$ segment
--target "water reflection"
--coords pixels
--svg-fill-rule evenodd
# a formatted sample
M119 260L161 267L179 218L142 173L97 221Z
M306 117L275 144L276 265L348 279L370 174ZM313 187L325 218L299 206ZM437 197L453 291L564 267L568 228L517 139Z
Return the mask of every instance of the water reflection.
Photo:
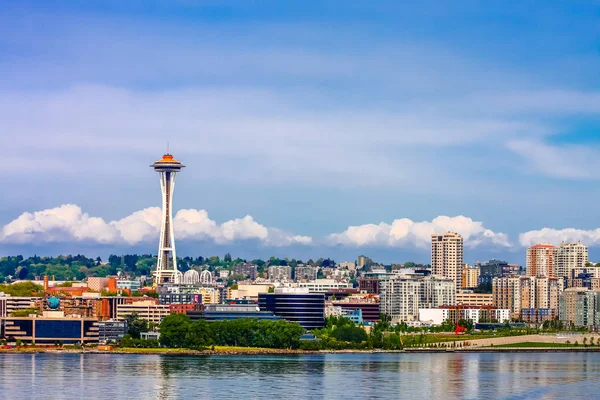
M91 397L103 399L133 398L138 399L218 398L305 398L322 399L339 398L468 399L491 398L522 399L597 398L600 391L600 357L593 353L524 353L506 354L486 353L472 354L451 353L447 354L331 354L300 356L214 356L194 357L138 355L50 354L0 354L0 398L21 399L77 399Z

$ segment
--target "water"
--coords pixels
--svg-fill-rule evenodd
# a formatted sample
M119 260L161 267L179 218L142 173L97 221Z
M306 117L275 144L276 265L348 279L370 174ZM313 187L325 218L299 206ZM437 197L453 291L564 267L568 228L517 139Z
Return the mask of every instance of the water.
M216 399L302 398L321 399L365 398L440 399L587 399L600 398L600 353L477 353L473 354L456 353L452 354L335 354L288 356L216 356L194 357L147 355L84 354L0 354L0 399L177 399L181 398Z

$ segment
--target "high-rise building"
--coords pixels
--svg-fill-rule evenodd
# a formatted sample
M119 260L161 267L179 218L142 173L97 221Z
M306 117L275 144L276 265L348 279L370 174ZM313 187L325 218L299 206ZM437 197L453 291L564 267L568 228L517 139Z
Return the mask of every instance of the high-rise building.
M552 244L536 244L536 245L529 247L527 251L526 266L526 272L527 276L540 277L556 277L555 248Z
M380 311L390 316L393 322L405 321L405 322L418 320L418 312L419 308L435 308L444 305L455 305L456 301L456 289L453 279L434 276L422 277L424 276L404 276L400 275L389 279L379 281Z
M505 261L493 259L483 263L478 261L477 265L480 271L478 284L491 284L494 278L499 278L510 277L514 275L514 272L511 266Z
M522 277L518 278L495 278L493 281L493 305L499 308L510 309L514 319L523 319L528 322L541 322L552 318L558 314L558 301L560 293L563 291L563 280L558 278Z
M168 283L174 283L179 275L178 273L173 224L172 217L172 205L175 180L176 175L185 165L174 159L172 155L167 153L159 160L150 166L160 175L160 183L162 195L162 213L160 234L158 250L158 256L157 267L155 276L157 285Z
M588 261L588 247L579 242L575 243L570 243L562 242L561 245L555 248L556 277L572 278L571 271L576 268L580 268L584 267Z
M360 268L364 267L366 265L367 257L363 255L360 255L357 260L357 267Z
M462 271L462 288L475 288L478 286L479 282L480 271L479 267L473 267L468 264L464 264Z
M560 296L559 301L559 319L567 326L584 327L597 328L600 324L600 291L590 290L578 288L571 288L563 291Z
M459 289L462 287L463 248L463 239L458 233L450 232L443 234L433 234L431 237L431 258L432 274L452 279L455 283L456 288Z

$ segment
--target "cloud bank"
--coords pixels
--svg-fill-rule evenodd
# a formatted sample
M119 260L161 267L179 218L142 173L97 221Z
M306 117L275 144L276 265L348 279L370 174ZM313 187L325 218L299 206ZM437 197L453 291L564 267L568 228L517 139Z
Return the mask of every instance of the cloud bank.
M566 229L544 228L521 233L517 242L512 242L507 234L489 229L483 223L464 216L439 216L429 221L416 222L406 218L396 219L390 223L369 224L350 226L342 232L329 234L315 241L312 237L290 233L275 227L264 226L249 215L219 223L211 219L206 210L181 209L174 216L175 237L178 242L208 241L218 245L228 245L252 240L266 247L309 246L342 246L350 248L393 248L429 250L431 234L452 231L461 234L468 248L491 249L511 251L541 243L551 243L557 245L562 241L573 242L580 241L587 246L600 246L600 228L588 230L570 228ZM103 218L91 216L75 204L66 204L61 206L33 212L25 212L0 228L0 244L33 245L37 244L72 243L99 245L134 245L152 243L158 240L161 218L160 207L149 207L132 213L121 219L107 222Z
M0 242L14 244L76 242L91 242L99 244L111 244L126 243L130 245L158 240L161 218L161 211L159 207L151 207L135 212L128 216L116 221L106 222L101 218L93 217L86 213L77 205L68 204L58 207L30 213L26 212L1 228L0 235ZM245 240L257 240L262 244L275 247L296 244L304 245L312 243L312 238L307 236L293 235L276 228L268 228L258 223L250 216L232 220L219 224L210 218L205 210L184 209L177 212L174 218L174 224L176 240L211 240L218 244L225 244Z
M391 224L383 222L377 224L369 224L348 227L344 232L328 235L327 240L333 244L351 245L359 247L366 246L400 247L415 246L421 248L426 248L430 246L431 234L453 231L462 235L467 246L474 247L482 245L489 245L507 248L512 247L507 235L503 233L497 233L484 227L482 222L474 221L470 218L463 216L450 217L446 216L439 216L431 221L415 222L406 218L394 220Z
M555 245L559 245L562 241L569 242L575 242L579 241L588 246L593 246L600 245L600 228L589 230L573 229L575 228L560 229L544 228L539 230L534 230L523 233L519 235L519 243L523 246L527 247L539 243L549 243Z

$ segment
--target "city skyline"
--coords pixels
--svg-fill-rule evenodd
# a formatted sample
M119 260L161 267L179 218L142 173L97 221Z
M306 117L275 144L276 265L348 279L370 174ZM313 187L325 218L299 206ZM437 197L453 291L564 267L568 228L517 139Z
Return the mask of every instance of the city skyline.
M533 244L580 240L589 247L591 262L600 259L600 219L595 206L598 176L600 93L595 75L598 59L591 8L586 3L536 4L539 13L532 14L515 2L506 4L502 15L492 6L429 4L399 6L388 2L379 11L362 2L341 11L334 1L316 10L276 4L235 7L236 3L157 2L154 6L64 2L40 4L27 1L9 5L1 18L0 94L2 129L7 138L0 182L6 188L0 210L0 252L30 254L155 252L160 220L155 178L146 168L170 141L172 152L189 167L179 183L174 219L179 252L184 255L233 253L246 257L287 256L306 259L330 256L341 261L363 253L383 262L429 261L429 235L455 231L465 238L465 262L497 258L525 265L525 249Z

